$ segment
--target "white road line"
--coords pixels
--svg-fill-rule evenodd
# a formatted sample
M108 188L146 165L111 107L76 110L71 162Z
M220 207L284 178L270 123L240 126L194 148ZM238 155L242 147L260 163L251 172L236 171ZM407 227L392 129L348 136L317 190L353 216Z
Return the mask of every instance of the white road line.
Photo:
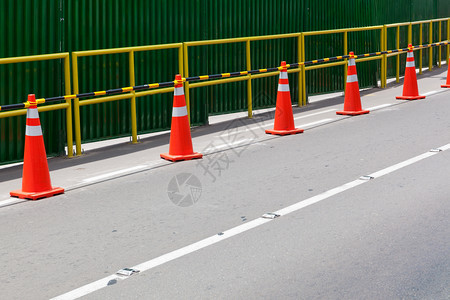
M246 128L242 130L238 130L233 132L228 133L219 135L218 137L222 137L227 136L238 134L245 132L256 130L261 130L261 128L273 126L274 124L274 122L272 120L271 122L266 124L262 124L259 126L255 126L250 128ZM297 120L314 116L330 112L332 112L337 111L334 109L327 109L329 110L324 110L319 112L313 113L307 115L296 117L295 116L294 120Z
M0 201L0 207L1 207L14 204L20 203L26 201L28 200L26 200L13 198L9 198L11 199L8 199Z
M446 144L448 145L445 145L441 147L437 148L438 149L442 150L440 151L445 151L450 149L450 144Z
M83 179L83 182L90 182L88 183L94 182L100 180L106 179L112 177L130 172L139 170L151 166L149 165L139 165L130 168L119 170L112 172L96 176L85 179Z
M377 178L393 172L400 169L415 163L438 153L440 152L428 152L410 159L405 161L389 167L371 174L367 176L373 176L371 177Z
M335 112L337 110L335 109L327 109L329 110L325 110L318 112L302 116L296 117L293 119L296 120L306 118L318 115L325 113L331 112Z
M300 128L305 128L314 126L320 124L327 123L336 119L327 118L329 119L324 119L314 122L304 124L297 126Z
M274 219L259 218L227 230L220 234L209 237L200 241L160 256L137 265L130 268L144 272L163 264L184 256L222 241L226 239L262 225L274 220ZM347 183L327 191L323 193L304 200L275 212L275 214L283 216L309 206L370 181L358 179ZM129 278L118 275L111 275L51 299L63 300L76 299L106 287L110 280L123 280ZM441 152L427 152L392 166L371 174L375 179L437 154ZM437 148L443 151L450 149L450 144Z
M350 182L343 185L327 191L321 194L317 195L287 207L273 213L283 216L301 209L321 201L333 196L364 183L368 181L356 180L351 182Z
M431 95L439 93L441 91L433 91L425 93L422 95L427 96L431 96Z
M254 139L242 139L244 140L240 140L233 142L225 144L215 145L211 148L211 151L203 151L204 154L209 154L214 152L220 149L230 148L236 146L243 145L246 143L252 142L256 140Z
M368 108L366 109L369 110L376 110L391 106L395 105L395 103L391 103L393 104L384 104Z

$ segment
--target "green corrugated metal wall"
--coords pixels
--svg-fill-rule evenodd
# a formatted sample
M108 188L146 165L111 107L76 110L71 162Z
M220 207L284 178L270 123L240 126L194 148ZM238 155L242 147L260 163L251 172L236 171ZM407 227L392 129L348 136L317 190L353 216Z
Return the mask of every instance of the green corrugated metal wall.
M0 2L0 34L1 38L0 53L0 58L55 53L62 52L62 17L61 2L53 0L41 0L37 1L21 0L5 0ZM40 97L49 97L63 94L63 85L64 79L62 69L63 64L58 59L54 61L0 65L0 105L18 103L26 101L28 93L34 93ZM23 156L25 127L25 116L0 119L0 164L15 161L22 160ZM63 153L66 136L64 122L64 114L61 110L41 114L41 120L47 152L52 155L58 155Z
M173 0L100 0L96 1L84 0L5 0L0 3L0 33L3 38L0 48L0 57L75 51L261 35L376 25L444 17L450 16L450 3L446 0L399 0L395 1L339 0L224 0L220 1L200 0L181 1ZM56 61L41 63L27 63L0 67L0 105L25 101L27 93L34 92L39 97L63 95L62 62ZM116 137L130 134L130 106L127 100L81 108L82 138L84 142ZM247 105L245 82L191 89L191 114L194 125L206 124L208 115L245 110ZM80 92L117 88L129 85L128 58L126 54L79 58ZM205 46L191 48L189 54L190 75L197 75L245 70L245 43L229 45ZM151 52L135 53L136 84L140 84L173 80L178 69L176 49ZM169 128L172 103L172 94L150 96L137 99L138 131L142 133ZM252 68L273 67L282 60L297 62L297 43L295 39L271 41L252 42ZM23 155L24 117L0 119L0 163L21 160ZM64 112L58 111L41 114L47 151L51 155L61 154L65 140ZM307 94L332 92L343 89L343 67L307 72ZM343 54L343 35L307 37L306 60ZM254 108L260 108L275 105L277 77L259 79L252 82ZM349 33L349 49L359 53L379 50L379 33ZM374 86L379 78L379 62L367 62L357 67L361 87ZM291 76L291 87L294 99L298 96L297 73ZM388 47L395 47L395 30L390 28ZM428 41L428 26L424 25L424 44ZM402 31L402 46L406 46L406 31ZM395 66L395 58L388 59L389 66ZM423 55L424 68L428 65L428 57ZM414 26L414 34L418 36L418 26ZM391 68L388 74L394 77L395 71ZM437 39L437 29L433 35Z

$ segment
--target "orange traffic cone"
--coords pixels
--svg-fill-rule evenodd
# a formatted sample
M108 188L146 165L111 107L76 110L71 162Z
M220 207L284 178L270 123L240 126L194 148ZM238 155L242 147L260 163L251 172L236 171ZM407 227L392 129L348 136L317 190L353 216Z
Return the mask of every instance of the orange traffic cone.
M202 158L202 154L193 152L192 141L190 131L189 122L181 75L176 75L175 81L176 81L175 85L172 116L171 131L169 153L160 154L161 158L172 161L190 160L193 159Z
M28 101L30 105L27 111L24 157L22 185L22 190L18 190L10 192L10 196L25 199L37 200L41 198L50 197L55 195L64 193L64 188L52 187L51 184L45 148L39 117L37 106L34 93L28 96Z
M277 96L275 117L274 126L274 130L265 130L266 134L281 135L295 134L304 132L304 129L295 128L292 107L290 92L289 87L288 75L285 61L281 61L281 68L279 79Z
M357 75L356 64L353 52L349 52L350 58L348 62L348 67L346 87L345 93L344 106L344 111L337 111L336 114L343 115L350 115L352 116L364 114L367 114L371 111L367 110L362 110L359 88L358 80Z
M450 88L450 63L449 63L447 75L447 80L445 85L441 85L441 88Z
M418 87L416 74L414 58L413 49L411 44L409 43L408 48L405 73L403 91L403 96L397 96L396 99L409 100L424 99L426 96L420 96L418 91Z

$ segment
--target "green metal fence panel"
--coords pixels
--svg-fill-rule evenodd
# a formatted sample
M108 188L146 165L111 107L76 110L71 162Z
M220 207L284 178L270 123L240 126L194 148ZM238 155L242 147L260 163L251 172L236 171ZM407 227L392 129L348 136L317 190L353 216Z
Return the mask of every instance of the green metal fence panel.
M199 0L182 1L176 0L33 0L5 0L0 3L0 33L4 41L0 47L0 57L101 49L121 47L265 35L376 25L446 17L450 16L450 4L448 0L399 0L395 1L339 0L231 0L221 1ZM50 97L64 94L62 61L50 61L0 66L0 105L25 101L27 93L34 93L39 97ZM131 135L130 100L122 100L114 102L81 107L81 125L83 142ZM206 124L209 115L247 110L246 81L192 89L190 93L192 125ZM126 54L79 58L80 93L129 86L128 58ZM194 47L189 49L189 76L246 70L245 43ZM135 53L136 85L172 80L178 71L178 54L176 50L160 50L153 52ZM170 128L173 95L163 94L137 98L137 124L139 134ZM251 42L252 68L276 67L283 59L289 63L298 61L296 38ZM0 163L22 160L25 120L21 117L0 120ZM309 95L344 90L343 66L326 69L307 71L307 91ZM63 152L65 136L65 115L63 111L42 113L42 121L47 152L55 156ZM343 54L343 35L334 35L306 38L306 59L315 59ZM253 108L275 106L277 77L270 77L252 80ZM358 54L380 49L380 32L349 33L348 50ZM358 63L358 75L361 87L376 86L380 76L380 61ZM292 99L298 98L298 74L290 74ZM395 29L388 29L388 48L395 47ZM388 76L395 76L395 58L389 58ZM407 44L407 32L402 28L401 48ZM414 43L418 43L418 25L413 27ZM423 34L424 43L428 42L428 31L425 23ZM423 67L428 65L428 52L424 50ZM437 39L438 29L433 24L433 40ZM402 74L406 57L401 55ZM442 37L446 37L446 26L443 26ZM437 62L437 48L432 61Z
M11 0L0 1L0 34L1 38L0 58L33 55L62 52L61 46L62 28L61 1L49 0L30 1L26 0L15 1ZM62 95L64 90L63 60L52 60L54 61L35 62L0 65L0 105L13 104L27 101L27 94L35 93L37 97L48 97ZM25 124L26 120L24 116L0 119L0 164L23 160L25 134ZM48 155L60 155L64 153L65 129L65 113L61 111L40 113L40 116L46 149Z

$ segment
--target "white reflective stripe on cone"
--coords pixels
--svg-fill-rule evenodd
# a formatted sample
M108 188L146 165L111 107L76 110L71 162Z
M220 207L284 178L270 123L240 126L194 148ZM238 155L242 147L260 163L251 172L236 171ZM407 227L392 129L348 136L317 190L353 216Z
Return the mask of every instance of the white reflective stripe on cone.
M182 107L173 107L172 117L181 117L189 115L187 114L187 110L186 106Z
M406 67L415 67L415 65L414 61L407 61L406 63Z
M414 57L413 52L407 52L407 57L410 58Z
M176 87L174 90L174 94L175 96L179 96L184 95L184 91L183 87Z
M41 126L33 126L27 125L26 128L26 136L42 136L42 131Z
M288 73L286 72L280 72L280 77L278 78L283 79L288 79Z
M354 58L353 58L349 60L348 65L351 66L355 66L356 65L355 60Z
M32 108L34 109L28 109L27 112L27 118L30 119L37 119L39 118L38 109L36 108Z
M290 91L289 88L289 84L279 84L278 87L278 91L284 92L288 92Z
M358 82L358 79L356 74L354 75L348 75L347 78L347 83L356 82Z

